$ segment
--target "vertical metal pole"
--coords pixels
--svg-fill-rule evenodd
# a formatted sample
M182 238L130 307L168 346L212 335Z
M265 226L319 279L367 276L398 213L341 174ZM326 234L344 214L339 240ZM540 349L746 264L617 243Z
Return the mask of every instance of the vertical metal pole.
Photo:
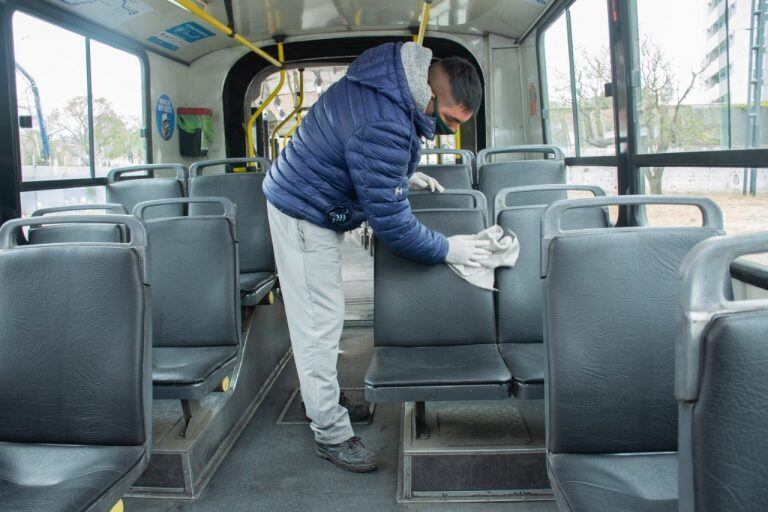
M580 140L578 110L578 94L576 85L575 68L573 46L572 29L570 9L566 9L567 42L569 57L569 63L570 79L572 103L572 111L574 131L575 155L577 157L581 156L580 147Z
M87 92L86 99L87 103L88 121L89 157L90 177L95 179L95 168L96 164L95 157L94 117L92 82L91 53L91 39L86 37L86 72Z
M642 190L641 176L635 164L635 157L637 153L635 97L640 87L640 70L635 23L635 0L606 0L609 19L610 48L614 89L613 99L616 154L618 169L618 186L619 194L635 194ZM619 211L618 226L630 225L641 218L631 216L632 211L627 207L620 207Z

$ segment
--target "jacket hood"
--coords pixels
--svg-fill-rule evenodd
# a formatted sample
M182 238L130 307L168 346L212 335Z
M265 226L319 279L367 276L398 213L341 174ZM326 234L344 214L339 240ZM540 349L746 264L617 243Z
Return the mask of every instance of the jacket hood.
M365 51L350 65L346 75L347 79L360 85L374 89L400 107L412 117L418 136L433 139L435 128L434 119L418 109L411 95L401 57L401 42L381 45Z

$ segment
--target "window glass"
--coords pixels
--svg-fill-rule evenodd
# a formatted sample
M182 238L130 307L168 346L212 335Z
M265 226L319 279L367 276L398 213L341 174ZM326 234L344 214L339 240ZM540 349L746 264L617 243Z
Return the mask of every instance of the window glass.
M90 143L87 101L86 38L21 12L13 14L13 40L16 69L17 111L24 121L20 123L19 134L23 181L32 181L83 178L90 178Z
M544 57L546 78L546 93L545 104L547 108L547 143L560 147L567 156L576 156L575 133L574 129L570 72L566 15L562 14L544 33L542 40L542 53Z
M768 230L768 168L754 170L739 168L646 168L642 169L646 193L703 196L709 197L719 205L723 213L724 227L727 234L735 234ZM653 226L665 226L700 225L702 220L699 212L696 208L660 205L646 207L646 215L649 224ZM768 265L768 255L757 255L749 258ZM754 195L749 188L754 182ZM748 179L745 191L745 175Z
M143 125L142 72L140 60L136 56L101 43L91 40L91 67L94 123L94 144L96 176L105 176L111 168L145 163L146 157L145 141L141 132Z
M640 65L641 71L640 87L637 92L638 144L640 153L658 153L720 149L728 147L727 96L727 73L720 78L720 69L728 64L724 53L711 51L720 44L719 30L707 35L713 19L724 9L725 2L711 7L707 3L696 0L679 0L672 2L661 0L644 0L637 3Z
M610 155L615 154L615 142L612 98L605 95L605 85L612 82L611 64L609 48L610 39L605 0L578 0L570 8L571 25L577 106L577 112L579 143L579 156Z
M582 166L569 166L567 169L567 183L571 184L588 185L595 185L601 187L607 196L613 196L618 195L618 176L616 167ZM610 206L609 211L611 221L615 223L618 217L618 206ZM573 192L568 194L568 198L594 197L589 193Z
M28 217L35 211L44 208L85 204L102 204L106 202L105 197L105 187L100 186L89 187L71 188L24 192L20 194L22 211L22 217Z

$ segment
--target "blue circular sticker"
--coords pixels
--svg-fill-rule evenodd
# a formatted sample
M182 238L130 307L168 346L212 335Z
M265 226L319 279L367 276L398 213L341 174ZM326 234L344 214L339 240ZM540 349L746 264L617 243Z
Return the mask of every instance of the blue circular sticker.
M171 100L167 95L163 94L158 99L156 107L156 126L159 133L164 140L169 140L173 134L175 126L175 116L173 104Z

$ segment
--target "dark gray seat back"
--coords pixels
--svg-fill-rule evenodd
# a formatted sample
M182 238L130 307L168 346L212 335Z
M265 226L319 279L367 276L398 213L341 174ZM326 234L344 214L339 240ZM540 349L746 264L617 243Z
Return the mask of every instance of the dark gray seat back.
M768 504L768 476L763 469L768 455L768 444L765 439L765 427L768 422L768 367L764 364L768 356L768 300L733 301L718 285L718 276L728 275L729 267L735 258L748 254L768 252L768 232L720 237L703 242L694 248L683 263L680 284L681 306L676 365L676 396L679 402L679 474L680 510L686 512L721 512L739 510L763 510Z
M262 272L275 272L275 264L267 215L266 198L262 190L262 184L271 162L265 158L258 157L249 159L238 158L197 162L190 167L188 185L188 197L226 197L235 204L237 217L236 221L241 273ZM251 162L259 164L260 170L254 167L253 171L208 175L203 175L203 170L207 167ZM189 215L214 215L221 211L220 205L201 203L190 203L189 208Z
M462 149L440 148L426 148L421 150L421 158L431 155L437 155L437 163L427 163L419 164L416 170L423 172L437 179L445 188L460 189L471 189L476 182L475 176L476 172L475 163L475 156L471 151ZM454 163L443 163L441 159L443 155L451 155L455 157Z
M146 222L150 245L154 347L195 347L234 346L239 344L240 328L239 282L234 203L225 198L180 198L139 203L134 209L134 215L145 220L151 209L175 204L180 205L196 203L217 204L224 214L186 217L152 218Z
M108 203L115 203L123 205L127 211L132 211L139 202L163 199L177 198L185 196L184 183L186 179L186 170L182 164L147 164L113 169L108 173L106 189L106 198ZM153 208L148 218L182 216L184 212L182 204L173 203L163 207ZM176 177L154 177L159 173L167 173L173 172Z
M481 209L487 213L487 202L485 196L480 191L464 189L460 190L454 189L446 189L443 193L422 191L416 192L409 192L408 199L412 210L449 209Z
M428 165L420 165L416 168L416 172L422 172L434 178L446 189L455 189L472 190L472 185L471 170L469 166L462 164L430 164Z
M621 196L615 197L558 201L545 210L542 220L542 272L545 277L546 320L545 333L548 361L548 449L550 453L609 453L674 451L677 447L677 410L673 390L678 271L685 256L698 242L722 232L722 215L714 202L705 198L662 196ZM563 231L564 212L573 208L641 204L683 204L697 206L703 213L704 227L672 228L635 227Z
M111 242L118 243L124 240L123 229L120 225L98 224L59 224L30 228L27 235L28 243L33 244L79 242ZM127 212L121 204L85 204L46 208L37 210L32 213L31 217L39 217L50 214L102 210L125 215Z
M485 195L491 204L490 208L491 218L496 218L492 202L502 188L547 184L564 184L566 180L566 171L563 152L555 146L526 145L518 146L486 149L479 152L477 157L478 187ZM565 192L554 190L546 190L536 193L532 193L519 196L516 203L506 203L510 206L517 206L537 204L548 204L554 201L565 198ZM525 154L528 153L543 153L554 157L550 159L528 160L519 160L493 163L491 160L494 155L507 154Z
M146 233L140 220L128 215L74 215L56 217L55 222L62 224L119 224L130 228L131 243L60 243L48 245L16 245L18 233L24 226L38 227L53 220L39 217L8 221L0 230L0 373L2 419L0 423L0 439L5 443L22 443L148 447L151 429L151 333L146 258Z
M514 232L520 243L520 251L517 261L513 267L503 267L496 270L497 296L497 312L499 343L539 343L543 341L543 285L540 274L541 226L541 217L548 204L536 204L524 206L507 206L506 202L507 198L514 204L519 204L519 197L546 191L565 194L569 190L589 191L599 198L606 195L600 187L577 185L540 185L524 187L506 188L499 191L495 199L496 223L507 232ZM563 227L567 230L608 227L609 223L607 213L602 207L567 210L563 220Z
M495 325L492 292L475 287L457 276L445 265L424 265L406 260L393 253L382 244L377 242L374 269L375 288L374 293L374 346L393 346L397 347L466 345L485 343L495 343ZM428 227L439 231L448 236L459 234L475 234L486 227L484 211L476 210L424 210L416 213L418 219Z

